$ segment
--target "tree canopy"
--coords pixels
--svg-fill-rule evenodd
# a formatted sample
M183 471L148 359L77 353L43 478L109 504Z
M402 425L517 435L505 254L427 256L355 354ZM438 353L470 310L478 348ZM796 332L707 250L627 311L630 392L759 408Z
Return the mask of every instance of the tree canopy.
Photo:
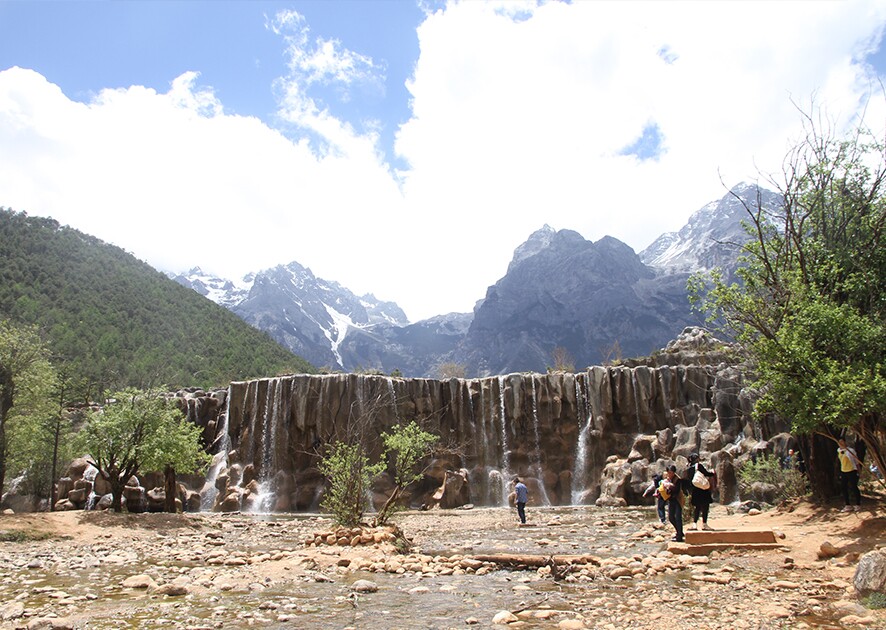
M737 282L727 283L720 274L693 277L689 284L693 301L741 343L749 354L760 398L754 410L758 414L773 412L790 421L797 434L820 434L835 437L851 431L863 442L881 470L885 469L886 437L883 414L886 409L886 320L886 245L884 241L886 225L886 146L862 125L847 136L839 136L819 118L804 116L806 135L785 159L784 181L768 180L783 196L783 207L767 212L760 203L746 207L749 242L744 245Z
M170 279L123 250L54 221L0 208L0 318L40 327L55 358L70 365L71 376L91 384L93 396L125 387L151 388L163 383L173 387L226 385L229 381L289 372L316 372L313 367L231 312Z
M41 426L53 413L51 393L56 381L55 371L49 359L50 355L35 326L18 326L0 319L0 492L2 490L8 468L17 473L28 470L35 472L44 461L40 458L46 453L35 446L41 444L40 434Z
M112 490L114 511L122 511L122 491L128 480L140 471L160 471L168 466L181 472L198 472L207 466L211 458L203 450L200 443L200 428L187 420L179 408L157 392L141 392L131 389L116 393L104 408L90 413L85 425L78 436L78 445L88 455L90 462L109 483Z

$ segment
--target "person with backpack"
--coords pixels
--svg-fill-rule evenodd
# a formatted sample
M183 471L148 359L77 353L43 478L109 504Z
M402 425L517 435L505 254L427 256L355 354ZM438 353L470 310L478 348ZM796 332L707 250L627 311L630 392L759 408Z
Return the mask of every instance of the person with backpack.
M691 488L691 497L693 509L693 523L688 529L695 530L698 526L698 521L701 516L703 530L713 530L708 524L708 518L710 506L713 501L712 496L712 483L715 473L707 471L700 462L698 453L692 453L689 457L690 465L686 472L687 485Z
M668 519L675 529L676 534L671 540L677 542L684 542L682 506L684 501L681 479L677 476L676 465L671 465L666 469L665 476L662 480L659 486L659 495L667 502L668 512Z

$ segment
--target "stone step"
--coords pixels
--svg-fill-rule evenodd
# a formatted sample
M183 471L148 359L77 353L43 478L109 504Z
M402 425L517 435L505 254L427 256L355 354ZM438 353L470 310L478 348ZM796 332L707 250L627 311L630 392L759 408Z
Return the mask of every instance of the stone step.
M703 531L686 531L684 535L686 543L695 545L708 544L757 544L776 543L777 541L775 534L772 530L725 530Z
M689 544L685 542L680 543L676 542L670 542L667 548L671 553L696 556L709 555L712 551L734 550L736 549L754 551L768 551L785 549L784 545L780 543L725 543L703 544Z

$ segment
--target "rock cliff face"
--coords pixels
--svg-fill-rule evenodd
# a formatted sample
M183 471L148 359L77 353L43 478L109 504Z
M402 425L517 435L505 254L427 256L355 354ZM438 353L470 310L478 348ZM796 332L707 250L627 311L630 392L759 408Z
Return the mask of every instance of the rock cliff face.
M444 505L506 505L512 475L525 479L535 504L637 504L653 473L660 473L669 462L683 466L690 452L700 452L729 483L720 489L722 500L737 499L732 462L741 452L764 437L749 419L749 406L741 399L738 373L700 366L638 367L594 367L577 374L514 374L490 378L449 380L401 379L370 375L298 375L234 383L229 388L227 413L206 430L218 453L206 488L212 488L207 502L220 510L316 510L324 492L324 480L317 467L324 446L363 429L364 441L372 459L379 455L379 434L397 424L413 420L441 438L441 447L429 463L423 481L413 488L408 499L413 506L435 504L434 491L446 484ZM376 506L383 501L390 486L381 478L374 486ZM451 492L452 480L461 480Z
M516 252L505 276L488 289L485 299L475 308L474 317L466 337L455 354L457 362L466 364L469 374L501 374L515 366L542 372L552 364L552 352L559 347L567 349L577 366L596 365L616 356L605 356L611 348L618 347L617 355L644 356L658 349L687 325L700 318L691 312L685 289L688 274L657 275L653 269L645 265L631 248L614 238L605 237L596 242L587 241L578 233L567 230L554 231L547 226L532 235Z
M467 375L481 376L522 371L543 371L551 365L554 348L565 348L579 367L603 363L607 358L644 356L662 347L684 327L703 323L690 309L685 286L690 273L722 266L728 275L734 271L740 246L747 238L740 223L757 204L770 214L778 211L779 196L750 184L740 184L719 200L711 202L694 213L681 231L665 234L638 255L625 244L609 236L592 243L573 231L542 227L516 249L506 275L489 288L472 313L443 315L409 325L397 304L377 301L371 294L359 298L337 283L320 279L295 262L245 277L239 284L206 276L196 269L175 279L233 310L239 316L317 366L346 371L374 370L411 376L437 376L440 363L454 362L465 366ZM619 352L611 352L617 341Z

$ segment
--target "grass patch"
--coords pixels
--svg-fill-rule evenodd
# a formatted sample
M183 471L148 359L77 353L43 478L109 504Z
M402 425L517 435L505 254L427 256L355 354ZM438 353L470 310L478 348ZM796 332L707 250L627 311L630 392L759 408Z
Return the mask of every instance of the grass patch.
M0 530L0 542L29 542L45 540L58 537L49 532L39 531L15 530Z
M877 592L871 594L862 601L867 609L886 609L886 594Z

